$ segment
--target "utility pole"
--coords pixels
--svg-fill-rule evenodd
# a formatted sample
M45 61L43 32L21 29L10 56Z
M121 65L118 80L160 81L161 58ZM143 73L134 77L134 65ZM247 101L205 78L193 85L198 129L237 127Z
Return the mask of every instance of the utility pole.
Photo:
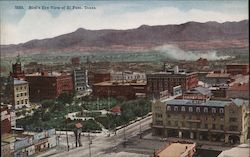
M126 126L125 124L123 135L124 133L124 141L123 146L126 147L126 129L125 131Z
M90 131L88 135L89 139L89 157L91 157L91 148L92 140L91 142Z
M68 132L66 127L66 134L67 146L67 151L69 151L69 145ZM68 127L68 119L66 122L66 123Z

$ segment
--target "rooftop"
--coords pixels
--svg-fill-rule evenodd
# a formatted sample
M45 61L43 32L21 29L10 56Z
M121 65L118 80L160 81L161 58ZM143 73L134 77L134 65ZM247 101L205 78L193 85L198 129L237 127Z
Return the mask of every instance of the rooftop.
M209 100L205 102L195 102L194 100L182 99L172 99L174 100L169 100L164 102L165 105L177 105L175 106L181 105L190 106L197 105L202 106L206 106L210 107L208 106L219 107L223 107L228 104L233 103L238 106L243 105L245 101L241 99L234 99L230 101L216 100Z
M95 85L102 86L117 86L118 85L123 86L138 85L146 85L146 81L138 81L134 82L130 81L123 81L125 82L121 81L106 81L104 82L103 82L95 84Z
M229 86L229 90L232 91L249 91L249 83L234 83L230 88Z
M180 157L182 154L187 153L187 152L195 147L195 144L187 144L177 143L173 143L171 144L157 154L160 157Z
M218 157L249 157L249 152L250 148L249 144L242 144L238 146L228 150L226 150L220 153Z
M14 85L16 85L27 84L29 82L22 80L14 79Z
M186 92L188 93L199 94L211 96L211 94L212 94L210 89L205 87L197 87L189 91Z
M224 73L209 73L205 76L207 77L211 77L209 78L213 77L217 77L216 78L220 77L221 78L225 78L230 77L230 74Z

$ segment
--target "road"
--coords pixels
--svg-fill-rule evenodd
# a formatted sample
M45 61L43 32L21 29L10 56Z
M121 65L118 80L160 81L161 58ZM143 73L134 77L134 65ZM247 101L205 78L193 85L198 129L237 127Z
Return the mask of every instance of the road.
M107 154L107 150L113 149L114 151L116 150L116 146L122 143L124 143L124 139L128 139L133 137L139 134L140 132L140 128L141 126L141 131L144 131L150 128L150 124L152 121L152 115L141 120L127 126L117 131L116 130L116 134L112 133L109 138L106 134L106 136L101 136L91 137L92 141L92 143L89 148L89 137L85 136L83 136L81 140L83 145L82 147L78 147L69 151L67 151L66 142L66 136L62 137L61 142L60 140L61 145L65 145L64 146L65 151L59 153L54 155L50 155L50 156L55 157L85 157L92 156L90 157L108 156L119 157L132 156L136 156L136 154L131 154L124 152L115 153ZM69 138L70 143L74 143L74 138L71 134ZM144 155L137 155L138 157L142 157Z

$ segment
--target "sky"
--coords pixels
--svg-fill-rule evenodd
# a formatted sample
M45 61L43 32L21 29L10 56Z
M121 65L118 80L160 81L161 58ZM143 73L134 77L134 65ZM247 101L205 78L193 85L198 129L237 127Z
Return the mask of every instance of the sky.
M142 25L156 25L179 24L191 21L201 22L214 21L220 22L233 21L240 21L248 18L248 0L185 0L164 0L127 0L123 1L119 0L115 1L111 0L107 1L97 1L93 0L85 1L51 1L38 1L0 1L1 45L23 43L35 39L40 39L49 38L75 31L79 28L83 28L92 30L107 29L131 29L136 28ZM72 9L73 6L82 8L80 9ZM96 8L94 9L85 9L84 5L90 8ZM18 6L22 6L24 9L17 9ZM67 10L67 7L72 8ZM42 9L43 7L47 9Z

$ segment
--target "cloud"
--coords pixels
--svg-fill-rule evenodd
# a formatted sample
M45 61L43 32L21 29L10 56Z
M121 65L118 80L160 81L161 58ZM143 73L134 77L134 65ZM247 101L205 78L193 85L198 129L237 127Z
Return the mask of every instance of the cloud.
M205 11L197 9L193 9L186 11L181 11L180 9L173 7L168 7L152 8L147 10L129 11L123 8L128 8L128 6L118 5L109 5L107 6L97 6L95 10L84 10L63 11L57 16L53 16L50 12L42 10L27 10L25 14L17 24L9 23L5 22L2 24L1 35L1 44L14 44L26 42L33 39L40 39L54 37L63 34L67 33L72 32L79 28L84 28L93 30L100 29L127 29L134 28L138 27L143 24L151 25L155 25L178 24L190 21L204 22L211 21L225 22L226 21L238 21L249 18L247 13L230 14L230 13L214 11Z

